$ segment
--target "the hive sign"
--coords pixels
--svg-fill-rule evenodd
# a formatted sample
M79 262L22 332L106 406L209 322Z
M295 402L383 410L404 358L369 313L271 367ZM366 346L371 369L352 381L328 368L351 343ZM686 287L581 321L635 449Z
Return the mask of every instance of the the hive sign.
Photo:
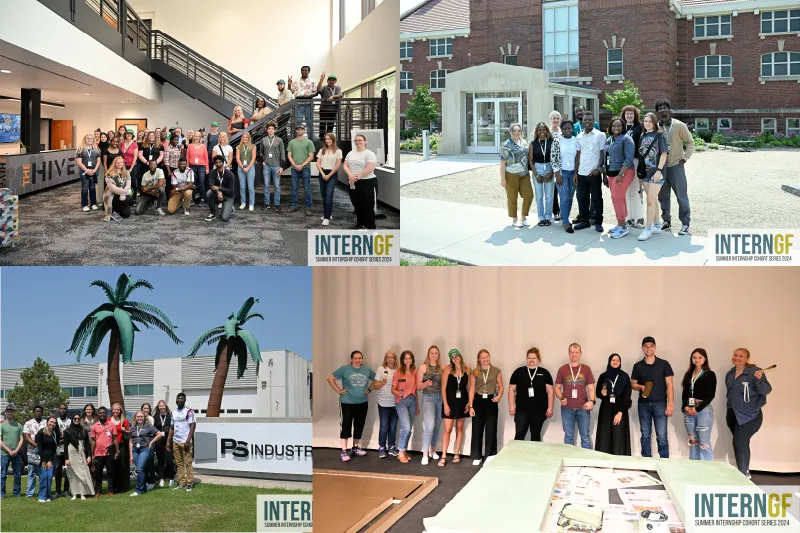
M299 461L306 460L310 460L312 456L312 446L301 444L260 444L250 443L229 438L221 438L220 443L221 453L223 457L228 453L232 453L235 458L292 460Z

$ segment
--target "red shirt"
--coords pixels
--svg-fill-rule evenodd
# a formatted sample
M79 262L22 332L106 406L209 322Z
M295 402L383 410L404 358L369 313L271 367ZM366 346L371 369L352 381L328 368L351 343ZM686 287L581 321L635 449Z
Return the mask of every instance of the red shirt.
M207 174L209 171L209 166L207 146L202 144L198 145L196 148L194 144L189 144L188 146L186 159L189 165L194 165L205 166Z
M113 424L115 424L116 428L117 438L119 443L122 444L123 440L123 428L130 428L130 424L127 419L121 420L118 423L114 423L113 419L109 418L108 420Z
M108 447L113 447L113 439L118 437L116 425L108 418L105 425L101 425L99 421L94 424L90 431L90 438L95 439L95 446L93 456L108 456Z

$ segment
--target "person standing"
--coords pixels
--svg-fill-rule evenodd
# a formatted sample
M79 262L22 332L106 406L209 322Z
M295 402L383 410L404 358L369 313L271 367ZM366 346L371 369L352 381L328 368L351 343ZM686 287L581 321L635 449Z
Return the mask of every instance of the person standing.
M394 396L391 391L394 375L397 369L397 355L389 349L385 355L382 365L377 368L373 389L378 391L377 398L379 414L379 458L384 458L388 455L397 456L396 428L398 419Z
M103 160L104 175L108 174L112 166L113 162L115 158L121 155L119 147L119 141L115 136L110 139L109 145L104 152L102 156Z
M336 143L336 138L333 133L325 132L323 139L323 145L318 154L316 164L319 175L320 190L323 202L323 213L322 226L328 226L332 217L333 199L336 186L338 182L338 172L342 163L342 152L338 147Z
M637 239L641 241L648 240L651 236L662 232L661 225L658 221L659 198L659 192L663 184L663 173L668 157L669 147L665 136L658 129L658 117L653 113L647 113L643 120L643 124L645 132L640 138L639 157L640 164L637 168L637 175L643 184L647 203L645 227Z
M171 179L171 196L168 203L168 213L172 214L176 212L182 203L184 207L184 215L190 215L190 207L192 200L193 191L195 188L195 180L193 170L187 167L187 161L185 157L180 157L177 168L173 171Z
M181 150L179 146L179 138L177 134L173 134L170 138L169 145L165 150L164 163L166 167L165 176L171 176L173 172L178 166L178 162L181 157Z
M566 119L561 124L561 134L553 146L552 162L558 193L563 227L567 233L574 233L574 229L569 218L575 194L577 179L575 172L576 168L575 164L577 155L577 140L573 133L572 120Z
M119 490L114 485L113 468L110 461L119 458L119 445L117 427L107 416L107 408L101 405L98 409L98 418L90 432L90 439L93 461L92 469L94 474L95 491L95 498L100 497L102 490L103 470L105 469L108 483L107 494L112 495Z
M528 226L527 218L534 198L534 194L528 167L528 157L529 147L527 142L522 135L522 128L520 124L514 122L509 129L510 136L500 148L500 185L506 191L508 215L512 220L512 227ZM518 196L522 196L522 222L518 225L517 208L517 202Z
M482 462L497 453L497 423L499 411L498 406L504 391L502 376L500 369L491 365L491 356L487 349L482 349L478 352L477 365L471 376L469 384L469 414L473 419L471 447L472 466L480 466Z
M653 424L655 427L659 458L669 458L668 428L668 417L672 416L674 408L673 371L669 362L656 356L656 342L652 336L647 336L642 341L642 350L645 356L642 360L635 363L631 375L631 385L633 390L640 391L638 403L638 414L640 422L642 457L652 457L651 434Z
M541 358L539 348L533 347L526 352L526 365L518 368L512 373L509 384L509 414L514 417L515 427L515 440L525 440L526 435L530 430L530 440L540 442L542 427L546 419L551 418L553 414L554 393L552 376L546 369L540 366Z
M346 463L354 456L364 456L367 452L360 447L360 442L368 410L367 396L370 391L370 386L375 378L375 372L363 364L363 354L356 350L350 354L350 364L341 366L328 377L327 381L340 397L341 423L341 460ZM348 449L348 441L352 435L353 441L352 449ZM337 386L336 380L341 380L342 387Z
M336 75L332 74L327 77L327 84L318 91L321 99L320 110L320 134L330 133L334 131L334 127L337 121L339 105L338 102L342 97L342 89L337 83L337 79Z
M277 128L277 124L273 121L269 121L266 128L267 136L262 139L263 169L265 187L264 185L265 210L270 210L270 186L274 184L274 207L276 213L281 213L280 202L280 180L286 158L286 152L283 140L275 135Z
M230 168L232 165L234 152L229 143L228 133L222 132L219 135L218 143L212 150L212 161L218 155L222 156L225 163L225 168Z
M213 158L213 150L219 143L219 139L220 133L218 127L218 122L215 121L211 123L211 129L207 136L205 140L206 147L208 152L207 157L210 162Z
M642 184L635 178L627 189L625 198L628 217L626 224L640 229L644 229L644 213L642 193ZM620 114L625 126L625 134L631 137L634 143L635 150L634 155L634 170L638 169L640 139L643 132L640 120L640 114L639 109L632 105L627 105L622 109Z
M315 84L313 79L309 78L310 70L310 66L303 66L301 69L301 75L300 79L293 81L291 76L288 77L288 82L295 99L302 101L296 103L295 126L303 124L308 132L309 138L313 137L312 116L312 106L311 99L318 95L326 75L323 71L319 79L319 82Z
M583 125L584 131L577 136L577 149L576 166L578 170L577 193L580 222L574 225L575 230L590 228L593 217L596 232L602 232L603 212L602 185L604 158L606 143L605 135L598 129L594 129L594 122L592 113L586 111L583 115Z
M98 169L96 181L96 198L98 202L96 205L99 210L102 206L101 200L102 201L104 190L104 182L102 178L107 168L105 164L105 158L103 154L105 154L110 145L110 140L105 132L100 132L99 136L99 140L96 144L97 149L100 151L101 157L100 162L98 166L102 165L102 167Z
M713 460L713 448L711 442L711 433L714 421L714 413L712 402L715 396L717 381L715 373L710 369L706 350L702 348L696 348L691 353L689 367L682 380L682 410L684 414L684 421L688 436L691 460Z
M122 493L130 491L130 470L128 465L129 461L129 443L131 435L130 430L130 423L127 419L122 407L119 403L113 403L111 410L112 414L110 421L116 426L118 441L119 457L112 459L112 475L115 479L114 484L115 492Z
M66 456L63 436L66 429L71 425L71 420L67 417L68 407L67 403L60 403L58 411L58 417L56 417L57 429L59 440L54 463L55 487L55 497L67 496L69 491L69 480L64 471ZM64 489L62 492L62 479Z
M674 191L679 205L679 218L682 225L678 235L689 235L690 209L685 168L685 164L693 154L695 147L693 136L684 123L672 117L671 110L671 102L666 99L660 99L655 102L655 109L660 119L658 130L665 134L669 147L669 153L666 170L664 174L664 184L659 193L659 201L661 206L663 223L661 227L662 231L671 230L671 192Z
M23 434L23 428L15 419L16 410L14 404L7 404L5 411L5 419L0 426L0 432L2 439L2 451L0 451L0 478L2 481L2 487L0 490L0 498L5 498L6 494L5 488L9 463L13 474L13 496L16 498L20 497L21 489L22 456L21 454L24 441Z
M199 131L194 134L192 142L187 149L187 156L186 158L194 177L195 190L194 199L197 203L202 204L205 200L205 186L206 176L209 171L209 161L208 152L206 146L202 144L202 133Z
M149 169L141 178L141 194L137 202L135 210L136 215L143 215L149 207L155 203L156 213L160 216L166 216L161 206L166 203L165 186L165 180L163 172L161 168L157 168L157 164L155 160L149 161Z
M171 451L174 445L174 455L178 476L178 485L172 490L184 489L188 492L193 491L193 467L192 463L193 453L192 441L194 436L196 424L195 414L193 410L185 406L186 398L185 393L181 392L176 396L177 409L172 411L172 424L170 425L166 450Z
M749 479L751 478L749 469L750 463L750 440L760 428L763 422L762 408L766 403L768 394L772 391L772 387L761 368L749 363L750 353L747 348L739 348L734 351L732 358L733 367L728 371L725 377L725 383L727 392L726 413L726 423L733 436L733 445L736 464L739 471Z
M631 399L632 390L629 375L621 369L621 357L616 353L609 356L607 368L598 378L600 405L596 433L595 450L614 455L631 456L630 426L628 412L632 404Z
M168 441L167 437L172 422L171 413L168 406L164 400L160 400L157 404L153 424L157 431L162 433L166 436L155 443L155 454L157 461L157 472L159 480L159 487L164 487L167 481L169 486L173 486L175 474L173 456L172 452L167 452L167 445Z
M42 418L43 413L43 409L41 405L35 405L33 411L33 418L27 421L23 427L23 435L28 447L27 455L28 459L27 473L28 483L26 493L27 498L33 497L37 479L41 480L41 461L34 465L35 459L39 454L37 448L36 437L39 431L47 426L47 421Z
M249 121L245 117L241 106L236 105L234 108L232 117L229 121L228 132L229 135L233 135L240 132L245 130L249 125Z
M38 501L42 503L51 501L52 492L52 483L55 457L59 441L58 436L56 417L49 417L46 422L46 426L37 433L35 441L41 461L41 468L38 497Z
M76 164L79 170L81 185L81 205L83 212L88 212L91 210L97 210L96 191L96 182L97 178L96 174L100 166L101 151L94 146L94 135L88 133L76 152Z
M468 402L470 369L464 362L463 357L458 349L453 348L448 352L450 364L444 367L442 375L442 384L443 418L444 426L442 434L442 457L437 466L445 466L453 426L456 425L456 440L454 452L453 463L459 463L464 436L464 424L469 412Z
M85 500L87 495L92 497L95 493L89 466L91 462L91 443L89 437L90 429L85 428L81 415L74 413L70 425L64 430L63 435L65 454L66 473L72 494L72 501L80 496L81 500Z
M138 496L153 488L153 485L147 484L146 481L147 471L149 467L151 453L155 444L159 439L163 437L163 433L156 430L154 426L147 421L143 412L139 411L134 416L134 424L131 428L131 437L128 444L129 448L130 462L135 465L137 474L136 490L130 496Z
M417 401L416 372L415 359L413 354L409 349L401 352L399 368L393 377L391 392L395 397L395 405L400 425L399 449L398 460L402 463L407 463L411 460L407 452L415 417L421 412ZM349 456L346 460L343 455L342 461L349 461Z
M81 416L81 426L89 432L90 432L95 422L97 422L97 416L94 407L92 403L87 403L83 409Z
M240 142L236 149L236 157L240 196L240 210L244 210L247 205L249 205L249 210L253 212L255 204L255 180L256 148L251 140L251 136L249 132L244 132L241 136ZM249 193L249 202L247 201Z
M132 130L126 130L123 141L121 142L120 149L122 153L125 167L129 176L135 176L135 167L138 160L138 144L135 142ZM138 188L134 187L134 197L138 196L139 192Z
M554 141L549 129L543 121L535 126L535 140L529 145L528 156L528 166L532 169L533 175L534 196L536 197L538 220L538 227L551 226L553 216L552 211L555 182L552 163L552 154Z
M561 115L558 111L554 110L549 114L549 126L554 143L558 141L562 134L560 126L561 122ZM561 221L560 207L560 203L557 190L554 195L553 208L553 220L557 221Z
M574 108L574 113L573 136L577 137L581 133L584 131L583 119L586 109L583 105L579 105ZM596 131L600 129L598 122L593 122L593 127Z
M314 158L315 148L313 143L309 139L304 136L305 132L305 128L302 123L298 123L295 128L296 133L296 137L289 142L287 149L288 160L292 166L291 176L292 180L291 212L297 212L298 192L300 179L302 178L305 195L305 216L312 216L312 196L310 176L310 163Z
M291 91L286 85L286 80L280 79L276 82L278 93L278 105L282 106L293 100L294 97Z
M375 153L367 148L366 136L358 133L354 139L355 149L349 152L345 159L343 167L350 185L351 197L355 210L357 221L353 229L376 229L374 209L377 191L377 181L374 171L377 164L377 157Z
M425 361L417 370L417 389L422 391L423 435L422 459L420 464L427 465L429 461L429 457L435 460L440 459L435 449L442 420L442 402L441 389L442 367L439 360L440 352L438 346L431 346L428 350Z
M610 188L617 221L617 226L611 229L609 234L612 239L621 238L628 234L626 219L628 215L626 203L626 194L635 177L633 160L635 152L635 146L632 137L625 133L623 120L618 117L613 117L610 124L611 134L607 142L608 164L603 180L604 184Z
M206 202L210 210L210 214L206 216L205 221L212 221L218 216L223 223L229 221L233 212L234 204L234 184L235 178L233 174L229 169L225 167L225 158L221 155L215 155L213 160L215 167L208 176L206 196ZM218 210L218 205L222 206Z
M555 384L555 394L559 398L561 405L562 426L564 431L564 444L575 445L575 426L577 422L582 449L592 449L590 428L591 412L596 402L595 387L595 381L590 367L581 363L582 349L579 344L574 343L569 346L569 362L558 369Z

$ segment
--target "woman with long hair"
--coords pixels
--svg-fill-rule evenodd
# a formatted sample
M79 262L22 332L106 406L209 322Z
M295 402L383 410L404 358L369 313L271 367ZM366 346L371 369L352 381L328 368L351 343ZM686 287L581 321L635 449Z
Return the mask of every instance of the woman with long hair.
M35 437L36 446L41 460L40 469L40 479L38 497L38 502L47 502L51 501L52 482L56 452L59 440L59 434L57 428L57 422L56 418L51 416L47 419L46 426L39 430Z
M450 364L444 367L442 375L442 411L443 421L442 446L443 454L437 466L445 466L447 453L449 446L451 434L454 424L456 428L456 439L454 452L453 463L459 463L464 434L464 423L468 415L468 386L470 369L465 363L459 350L454 348L449 351L448 356L450 360Z
M142 178L149 168L149 161L155 160L160 167L165 157L165 153L160 144L156 138L155 132L148 132L141 144L137 156L138 161L136 169L136 175L132 176L134 184L134 190L140 191Z
M138 144L133 139L133 134L132 130L127 130L124 139L121 143L120 148L124 159L124 163L128 173L128 175L132 177L135 183L137 179L135 176L135 169L138 159ZM133 196L137 196L139 193L138 186L133 186Z
M232 135L241 131L247 128L249 124L248 118L245 118L241 106L237 105L233 108L233 113L229 123L228 133Z
M625 197L628 214L628 218L625 224L641 229L645 227L643 199L643 188L641 183L638 179L634 179L628 189ZM639 109L632 105L627 105L621 109L620 116L625 124L625 134L631 137L634 142L634 171L638 170L640 141L643 130L642 129Z
M219 155L223 157L225 161L225 168L230 168L233 160L233 148L230 146L228 134L224 132L219 132L218 143L212 150L212 161L214 156Z
M130 490L129 459L129 442L131 433L130 428L130 423L127 419L124 411L120 403L113 403L111 409L111 415L110 420L116 427L120 453L118 459L112 459L112 474L115 480L114 483L115 492L127 492Z
M553 137L548 127L543 121L536 125L534 132L534 141L530 143L528 153L529 166L533 172L533 184L535 192L538 218L538 226L551 226L553 216L553 201L555 186L553 167Z
M119 141L115 136L110 139L109 145L103 153L103 167L105 171L103 175L108 174L108 172L111 168L113 164L114 159L121 154L119 147ZM105 195L103 193L103 198Z
M439 457L435 450L442 419L443 402L441 393L442 385L442 373L443 369L440 360L440 352L438 346L432 345L428 350L425 360L417 370L417 389L422 391L423 434L422 465L427 465L430 458L438 461Z
M400 365L393 378L391 391L395 398L396 408L401 429L400 431L398 460L403 463L408 463L410 459L407 452L415 416L419 415L420 411L417 399L416 369L414 355L410 350L406 350L401 353L400 360Z
M323 140L323 145L318 154L316 164L319 174L320 189L323 202L323 214L322 225L325 226L329 225L332 215L334 192L338 181L337 176L342 163L342 151L338 148L336 138L333 133L325 133Z
M560 128L562 117L559 111L553 110L549 116L549 126L554 143L555 144L559 142L562 135L561 126ZM560 200L557 189L554 191L553 210L553 220L557 221L561 221L560 204Z
M107 134L107 139L110 144L111 139L116 138L119 142L119 139L117 135L113 130L109 130Z
M509 129L509 137L501 147L500 152L500 186L506 190L508 215L512 220L512 226L516 227L529 225L527 219L534 197L528 165L528 144L522 134L522 126L518 123L513 123ZM521 224L518 224L518 215L517 204L518 196L522 197Z
M658 198L660 190L663 184L663 173L667 160L669 149L667 138L658 129L658 117L652 112L645 115L642 122L644 131L640 138L639 153L640 162L637 168L637 175L643 184L646 196L647 205L644 229L637 239L643 241L649 239L653 234L657 234L662 232L658 215L659 203Z
M91 449L89 431L82 425L82 416L76 413L72 417L71 425L63 432L63 440L66 457L65 465L67 466L66 472L73 501L80 495L81 500L85 500L87 495L94 496L93 482L89 466L91 461Z
M130 462L135 465L137 474L136 489L130 496L138 496L155 487L154 485L147 482L147 479L153 451L153 446L164 436L163 432L159 432L148 420L143 411L138 411L134 416L134 423L131 429L131 437L128 442L128 450L130 458Z
M92 403L87 403L82 411L80 424L87 432L91 430L91 428L97 420L96 409Z
M342 366L327 377L328 384L338 393L340 399L341 421L341 430L340 435L342 448L341 455L342 462L349 462L353 456L363 456L367 453L359 446L368 410L367 396L371 389L371 385L375 378L375 372L364 364L363 352L356 350L350 353L350 364ZM353 440L352 451L347 446L351 435ZM343 386L339 387L335 380L340 380Z
M606 371L599 376L597 383L599 388L600 406L597 424L595 450L614 455L631 456L630 427L628 412L632 404L631 397L632 391L630 377L621 367L621 357L616 353L610 355Z
M117 136L121 143L124 140L126 132L128 131L126 127L124 125L120 125L117 131Z
M76 165L78 166L81 185L81 206L83 211L87 212L98 209L96 199L96 189L97 173L101 171L101 153L95 144L95 136L92 134L86 134L76 152Z
M164 400L159 400L156 406L156 410L154 414L154 426L157 430L165 435L165 437L156 442L154 451L157 461L157 471L160 487L164 487L167 481L170 487L173 485L175 476L173 451L167 449L167 437L169 429L172 423L171 412L167 404Z
M131 206L133 202L131 195L131 178L126 167L122 156L116 156L112 162L111 167L107 172L105 177L106 187L104 198L105 214L104 221L112 220L119 221L125 218L129 218L131 214Z
M251 118L251 122L255 122L264 118L271 112L266 106L265 100L261 97L257 97L255 101L254 108L254 112Z
M139 130L137 133L136 137L136 141L140 146L141 148L141 145L146 137L146 131L144 130Z
M198 130L191 139L191 144L188 145L186 159L195 176L195 183L199 196L195 194L195 202L202 204L205 200L205 186L206 176L209 171L209 163L207 146L203 144L203 134Z
M240 143L236 148L236 159L240 190L240 210L245 209L247 203L250 211L254 211L255 199L255 170L256 148L249 132L244 132L241 136ZM249 202L247 201L249 193Z
M635 177L633 158L635 153L634 142L631 136L625 134L625 125L620 117L612 117L609 128L611 135L607 141L607 167L603 183L610 188L617 221L618 225L609 231L610 237L614 239L624 237L628 232L626 221L628 214L626 204L626 193Z
M394 351L388 350L385 355L381 366L378 367L373 385L374 390L378 391L377 396L380 423L379 430L379 458L384 458L388 455L398 456L397 450L396 429L398 417L395 407L395 399L391 391L391 386L397 367L397 357Z
M527 433L530 432L530 441L541 441L541 433L544 422L553 415L554 394L552 377L548 370L540 366L541 360L540 349L531 346L526 353L526 364L518 368L512 373L509 383L509 414L514 417L515 427L515 440L524 440Z
M766 396L773 390L764 372L759 366L749 363L750 351L745 348L737 348L734 352L732 358L733 367L729 370L725 377L725 383L727 391L727 405L726 422L733 436L733 445L737 469L750 480L750 440L760 428L763 422L762 406L766 404Z
M702 348L696 348L691 352L689 366L682 380L682 407L690 448L690 460L713 460L713 450L711 442L711 433L714 421L714 411L711 403L714 399L717 383L716 375L710 368L706 350Z
M491 364L491 356L488 350L482 348L478 353L476 367L470 376L468 399L469 397L469 413L473 420L472 424L471 455L473 462L473 466L480 466L484 460L497 454L497 424L499 411L498 404L504 392L501 370Z

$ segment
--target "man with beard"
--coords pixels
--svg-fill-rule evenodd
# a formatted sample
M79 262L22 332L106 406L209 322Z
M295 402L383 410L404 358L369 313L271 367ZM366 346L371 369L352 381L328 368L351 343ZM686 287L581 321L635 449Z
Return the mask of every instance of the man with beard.
M64 444L63 438L65 430L71 425L71 421L67 416L68 407L66 403L60 403L58 415L56 418L58 439L59 443L57 447L55 461L55 493L54 497L63 496L67 496L69 491L69 481L64 471L64 465L66 460ZM63 478L64 488L61 492L62 480Z
M582 132L584 131L583 122L583 116L586 111L585 106L579 105L574 108L574 114L573 135L576 137ZM595 121L593 124L594 129L599 130L599 124Z
M92 470L94 474L95 482L95 497L99 498L102 491L103 469L105 469L108 481L108 495L112 496L115 492L115 488L112 481L111 460L119 458L119 448L116 425L107 418L107 408L102 406L97 409L98 420L93 426L90 433L90 437L93 461ZM109 449L113 446L113 452Z
M187 492L191 492L193 484L192 443L196 425L194 411L185 406L186 396L182 391L176 397L177 409L172 411L172 424L169 429L167 444L167 451L171 450L170 440L174 446L174 454L175 462L178 473L179 485L172 490L185 488Z
M24 441L23 434L23 429L15 419L15 406L12 404L8 404L5 410L5 420L0 426L0 431L2 434L2 446L0 474L2 481L2 489L0 492L0 498L6 498L5 487L9 463L13 473L13 496L16 498L20 497L21 486L22 457L21 453Z
M661 227L662 231L671 230L671 191L675 192L679 207L679 218L682 225L678 235L689 235L690 210L685 170L684 166L693 153L695 148L693 137L686 124L672 117L671 112L671 102L666 99L660 99L655 102L656 112L659 118L659 129L667 139L669 150L666 167L663 172L664 178L664 184L659 192L659 202L661 207L663 223Z
M24 439L28 446L28 453L37 453L35 438L39 431L47 426L47 422L43 417L43 406L37 405L33 408L34 417L25 423L23 430ZM38 479L41 473L41 465L34 465L29 462L27 467L28 483L26 494L27 498L33 497L34 491L38 484Z

